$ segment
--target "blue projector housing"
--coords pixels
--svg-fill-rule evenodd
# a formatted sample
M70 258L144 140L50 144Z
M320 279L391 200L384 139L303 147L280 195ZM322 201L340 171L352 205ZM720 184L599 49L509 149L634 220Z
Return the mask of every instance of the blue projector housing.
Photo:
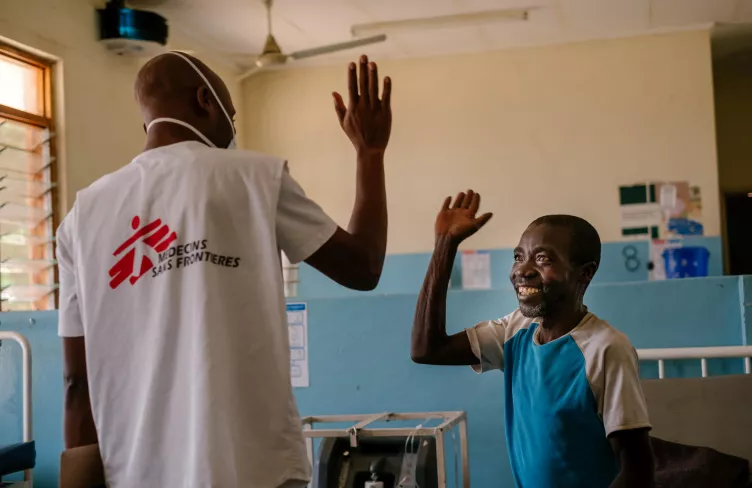
M168 35L168 26L165 18L156 13L125 8L123 1L109 1L105 8L98 10L100 33L100 40L118 39L153 42L166 46Z

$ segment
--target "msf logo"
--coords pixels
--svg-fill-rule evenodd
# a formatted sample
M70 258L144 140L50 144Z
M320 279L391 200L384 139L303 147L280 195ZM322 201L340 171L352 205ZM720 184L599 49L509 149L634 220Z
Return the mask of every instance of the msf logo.
M164 252L177 238L177 234L158 219L140 228L141 223L140 218L137 216L132 219L131 226L135 233L127 240L112 254L116 257L123 255L117 263L109 270L110 286L114 290L127 280L133 285L146 273L154 267L153 261L145 255L141 255L141 260L137 274L135 264L138 245L139 241L158 253Z

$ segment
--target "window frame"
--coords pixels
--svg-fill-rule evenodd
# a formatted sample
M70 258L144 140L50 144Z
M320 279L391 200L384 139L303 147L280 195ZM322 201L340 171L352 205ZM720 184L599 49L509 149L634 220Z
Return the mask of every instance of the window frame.
M51 212L51 237L54 237L61 218L60 211L61 204L60 197L56 133L53 107L54 97L52 74L55 61L20 49L0 40L0 55L13 60L41 70L41 75L37 83L37 93L39 103L42 108L42 115L32 113L0 104L0 116L13 121L49 130L51 136L49 142L50 162L48 166L50 182L53 183L49 193ZM57 288L53 293L41 300L33 303L32 309L36 311L57 309L59 304L59 292ZM32 282L46 281L39 277L46 272L32 273ZM59 275L57 266L53 266L53 283L59 283ZM53 242L52 246L54 258L57 243ZM0 312L4 311L3 302L0 301Z

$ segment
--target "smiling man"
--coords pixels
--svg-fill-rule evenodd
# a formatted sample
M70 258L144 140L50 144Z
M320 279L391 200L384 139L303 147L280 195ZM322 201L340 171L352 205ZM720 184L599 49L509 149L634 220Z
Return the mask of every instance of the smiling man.
M412 337L412 358L416 363L440 365L471 365L477 373L500 369L504 373L506 434L512 468L517 485L523 488L613 488L632 487L649 488L654 485L653 462L648 433L650 426L645 402L639 381L636 351L624 335L588 311L582 302L585 292L599 266L601 245L597 231L582 218L564 215L544 216L533 222L523 234L516 249L510 278L518 298L520 308L502 319L482 322L464 332L448 336L445 321L446 297L453 263L460 243L475 233L491 218L491 214L476 216L480 203L480 194L470 191L459 194L453 203L447 198L437 218L435 251L418 301Z

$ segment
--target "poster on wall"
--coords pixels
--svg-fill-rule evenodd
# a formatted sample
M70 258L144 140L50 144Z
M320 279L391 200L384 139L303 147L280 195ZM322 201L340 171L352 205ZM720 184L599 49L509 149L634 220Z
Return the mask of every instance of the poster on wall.
M662 253L667 249L682 248L682 239L655 239L650 241L649 250L650 261L652 262L652 268L649 274L649 279L652 281L659 281L667 279L666 267L665 260Z
M668 239L685 236L702 236L704 230L701 217L701 203L699 187L691 187L688 182L668 182L655 184L662 216L660 232L660 238Z
M462 288L478 290L491 288L491 254L487 251L463 251L461 255Z
M290 357L291 379L293 387L309 387L308 338L307 332L308 328L307 303L287 303L287 318L290 348Z
M704 231L702 220L702 206L700 188L696 186L691 186L686 182L663 182L639 184L619 187L622 237L641 239L671 239L687 236L703 235Z
M655 198L654 187L648 183L619 187L620 205L620 214L622 237L629 239L643 239L658 238L658 230L661 220L660 208Z

